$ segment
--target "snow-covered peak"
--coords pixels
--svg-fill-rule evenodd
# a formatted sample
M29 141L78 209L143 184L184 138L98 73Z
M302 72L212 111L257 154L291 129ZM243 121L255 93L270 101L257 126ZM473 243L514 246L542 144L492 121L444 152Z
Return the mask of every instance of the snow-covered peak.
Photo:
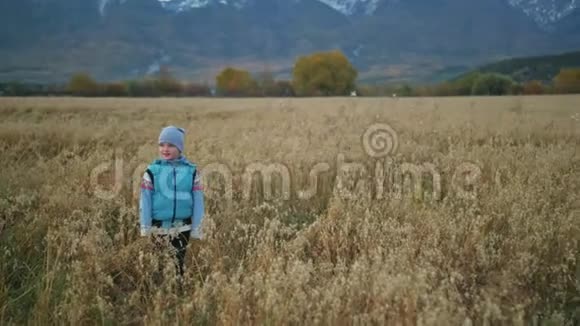
M201 8L216 4L226 5L230 5L235 7L239 9L243 8L247 4L249 0L158 0L164 8L173 11L180 12L192 9Z
M101 15L104 15L106 10L106 8L108 4L116 1L122 3L123 3L127 0L99 0L99 11Z
M542 0L544 1L536 0L508 0L509 4L522 10L540 26L546 26L556 22L569 14L576 9L580 7L580 0Z
M173 10L179 12L191 9L199 8L207 6L213 1L209 0L183 0L179 1L169 0L158 0L164 8Z
M359 13L370 14L374 13L377 8L379 4L380 0L319 0L319 1L340 12L345 15L351 15Z
M561 19L580 7L580 0L504 0L512 6L523 11L540 26L544 27L554 23ZM393 4L407 0L316 0L343 14L348 16L358 14L365 14L369 15L374 13L380 4ZM176 12L181 12L193 9L206 7L212 5L228 5L240 9L248 5L253 0L158 0L164 9ZM124 2L127 0L98 0L101 14L105 12L107 5L112 2Z
M239 9L244 7L251 0L158 0L162 7L165 9L176 12L181 12L193 9L201 8L209 6L218 4L223 5L230 5L234 7ZM108 5L114 2L118 2L122 3L127 0L98 0L100 14L103 15L105 14Z
M181 12L187 10L206 7L214 4L231 5L239 9L247 5L251 1L247 0L158 0L164 8L177 12ZM359 13L372 14L376 9L381 0L317 0L321 2L345 15L350 15Z

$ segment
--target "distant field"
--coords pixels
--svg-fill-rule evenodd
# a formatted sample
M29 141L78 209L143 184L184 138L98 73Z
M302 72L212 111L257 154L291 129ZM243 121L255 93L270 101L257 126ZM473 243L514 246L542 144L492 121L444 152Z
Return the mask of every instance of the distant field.
M0 324L132 324L237 325L241 324L422 325L570 325L580 320L580 96L542 96L534 97L260 99L134 99L0 98ZM146 164L156 158L156 141L161 127L171 124L187 129L185 155L201 167L208 198L203 240L190 245L184 286L179 290L167 252L154 254L150 242L138 237L137 189ZM157 274L158 263L166 268Z

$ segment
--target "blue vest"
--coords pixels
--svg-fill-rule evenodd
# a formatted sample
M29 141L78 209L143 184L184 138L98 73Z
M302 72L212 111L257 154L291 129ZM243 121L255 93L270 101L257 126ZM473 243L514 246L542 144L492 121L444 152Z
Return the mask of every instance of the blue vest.
M196 171L196 166L186 160L181 160L173 163L163 160L157 160L148 166L148 172L152 180L154 189L152 196L152 219L163 221L162 227L167 228L171 227L173 222L192 217L193 211L193 193L194 175Z

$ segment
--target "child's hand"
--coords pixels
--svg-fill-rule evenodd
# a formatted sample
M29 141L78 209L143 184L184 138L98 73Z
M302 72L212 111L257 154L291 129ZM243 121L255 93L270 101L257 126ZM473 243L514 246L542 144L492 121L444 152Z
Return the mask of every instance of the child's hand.
M145 237L150 235L151 231L150 228L147 228L143 227L140 229L140 233L141 237Z
M199 229L192 229L191 233L190 234L190 239L195 239L200 240L202 239L202 235Z

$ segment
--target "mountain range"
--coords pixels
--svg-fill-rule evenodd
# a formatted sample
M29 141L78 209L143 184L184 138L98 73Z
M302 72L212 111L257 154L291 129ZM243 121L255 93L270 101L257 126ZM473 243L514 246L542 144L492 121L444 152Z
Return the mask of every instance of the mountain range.
M180 78L211 83L216 73L225 66L237 66L256 72L267 70L282 78L289 76L294 62L298 56L321 50L341 49L360 72L359 79L363 81L392 80L430 81L445 78L484 63L510 57L556 53L580 48L580 0L228 0L8 0L0 3L0 81L14 80L52 82L65 80L76 71L86 71L99 80L138 78L156 71L161 65L165 65Z

